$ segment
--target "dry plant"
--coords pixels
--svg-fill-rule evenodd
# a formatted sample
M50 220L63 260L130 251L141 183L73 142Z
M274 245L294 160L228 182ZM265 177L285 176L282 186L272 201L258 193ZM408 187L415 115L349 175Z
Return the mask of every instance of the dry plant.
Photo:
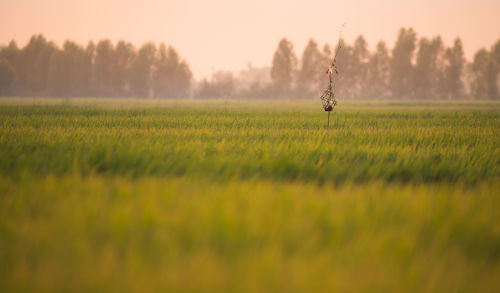
M345 26L345 22L341 27L339 31L339 36L338 47L332 59L329 59L328 67L326 73L329 77L329 83L327 88L323 92L320 98L322 102L323 109L328 112L328 118L327 127L329 127L330 113L337 104L337 99L336 101L335 95L333 91L333 82L334 74L337 75L339 74L337 63L337 58L338 54L342 47L342 36L341 38L342 31Z

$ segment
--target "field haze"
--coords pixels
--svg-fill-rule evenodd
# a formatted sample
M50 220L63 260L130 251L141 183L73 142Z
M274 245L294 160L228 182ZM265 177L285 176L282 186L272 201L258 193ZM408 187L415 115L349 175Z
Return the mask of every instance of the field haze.
M349 291L490 292L500 290L500 135L500 103L476 101L417 101L341 102L331 115L330 128L326 128L327 115L321 108L319 101L299 101L84 99L27 99L8 98L0 100L0 292L102 291L137 292L342 292Z

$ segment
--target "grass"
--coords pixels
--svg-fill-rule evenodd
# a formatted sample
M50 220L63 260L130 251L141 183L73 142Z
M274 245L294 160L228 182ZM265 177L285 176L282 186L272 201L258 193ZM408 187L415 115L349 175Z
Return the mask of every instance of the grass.
M281 180L299 180L324 182L365 181L373 180L410 182L452 182L463 181L474 183L485 180L494 180L500 177L500 138L495 134L500 124L500 106L481 110L454 110L390 109L360 110L353 108L333 114L331 129L325 129L326 115L316 109L292 109L243 107L239 105L229 111L212 106L207 109L197 108L189 102L188 106L121 109L66 105L54 106L4 106L0 109L2 133L0 137L0 172L14 176L25 174L43 175L51 172L58 175L73 173L86 175L93 173L136 177L145 176L182 176L209 177L223 181L232 178L259 178Z
M343 292L348 291L491 292L500 290L500 138L497 133L500 125L500 104L493 102L440 102L396 101L343 103L332 116L331 129L325 129L326 117L313 101L270 102L262 101L186 101L87 99L12 99L0 100L0 291L5 292L110 292Z

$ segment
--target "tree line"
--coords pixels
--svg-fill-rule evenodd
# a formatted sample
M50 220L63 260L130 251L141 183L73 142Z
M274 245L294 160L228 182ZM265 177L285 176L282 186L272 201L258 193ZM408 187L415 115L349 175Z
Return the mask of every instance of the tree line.
M500 81L500 39L488 50L484 48L477 51L471 63L466 61L461 38L455 39L452 46L447 47L440 36L429 38L424 37L418 38L416 32L411 28L401 28L393 48L389 49L384 41L378 42L373 53L369 50L367 41L360 35L351 45L341 40L342 49L338 44L333 48L327 43L322 48L312 39L308 42L299 60L296 54L292 43L285 38L280 41L274 54L269 72L270 79L253 79L246 86L241 84L242 77L248 76L250 68L236 76L229 72L216 72L210 80L204 78L197 92L199 97L217 98L222 95L246 97L317 98L328 83L328 78L325 72L330 59L336 54L339 72L334 81L334 88L339 98L347 99L500 99L499 85Z
M110 40L102 40L95 44L91 42L85 47L71 41L66 41L61 48L50 42L42 35L34 35L24 48L20 49L13 40L8 46L0 48L0 94L16 96L49 96L124 97L130 96L143 97L186 97L190 95L192 73L187 63L182 59L174 48L161 44L157 47L152 43L146 43L137 49L132 44L125 41L120 41L114 46Z
M41 35L35 35L23 49L13 41L7 46L0 48L0 95L27 96L145 97L174 98L316 98L328 81L325 71L330 58L339 50L338 44L333 48L327 43L322 48L312 39L308 42L299 60L292 44L288 39L280 39L270 67L258 68L250 67L236 75L232 72L218 71L200 81L195 81L187 62L182 59L174 48L161 44L157 47L152 43L146 43L137 49L130 43L121 40L114 46L110 40L102 40L95 44L91 42L85 47L66 40L61 49ZM482 48L476 52L471 62L466 61L462 41L458 38L448 48L439 35L430 39L425 37L418 38L413 28L401 28L392 50L382 41L377 43L374 51L369 50L367 41L361 35L351 45L341 41L342 47L336 56L340 71L335 80L335 89L338 96L347 99L500 99L499 85L500 71L500 38L490 49Z

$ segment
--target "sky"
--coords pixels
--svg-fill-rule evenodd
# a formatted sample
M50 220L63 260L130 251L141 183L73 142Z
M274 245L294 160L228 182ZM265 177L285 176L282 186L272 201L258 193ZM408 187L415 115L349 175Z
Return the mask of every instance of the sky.
M475 51L483 47L489 47L500 38L500 0L346 0L342 1L310 0L305 1L283 0L139 0L0 0L0 46L14 40L23 47L32 35L41 33L59 45L68 39L84 44L106 38L115 42L121 39L129 41L138 46L148 41L172 45L189 64L196 78L207 76L217 70L230 70L235 72L247 68L248 64L255 66L270 66L274 52L280 39L285 37L293 42L296 54L300 57L308 39L313 38L322 46L326 43L333 45L337 43L339 27L345 22L346 26L343 32L344 39L350 43L362 33L372 49L379 40L384 40L392 48L400 27L413 27L419 36L432 37L439 34L449 46L457 36L462 39L467 59L471 59Z

